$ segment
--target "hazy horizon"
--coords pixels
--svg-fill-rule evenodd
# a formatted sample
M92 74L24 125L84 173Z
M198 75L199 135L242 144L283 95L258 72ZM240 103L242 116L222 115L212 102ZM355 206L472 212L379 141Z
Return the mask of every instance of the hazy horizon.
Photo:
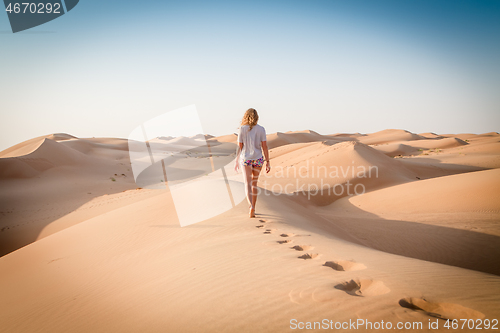
M81 1L68 15L27 31L12 35L6 14L0 14L0 39L3 47L0 68L1 112L0 151L28 139L52 133L66 133L80 137L127 137L132 130L143 122L162 114L192 104L196 105L205 134L217 136L234 133L245 110L252 107L258 110L261 123L268 133L304 130L313 130L322 134L347 133L371 133L390 128L407 130L414 133L433 132L440 134L499 132L500 117L500 1L362 1L255 1L250 3L237 1L188 1L180 3L154 0L130 3L113 1Z

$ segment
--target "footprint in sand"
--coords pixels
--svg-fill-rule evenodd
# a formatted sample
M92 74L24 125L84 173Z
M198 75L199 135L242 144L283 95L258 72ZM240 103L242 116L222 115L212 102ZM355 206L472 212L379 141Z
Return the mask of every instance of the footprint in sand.
M275 231L277 230L275 229L265 229L267 230L263 233L266 234L270 234L274 232Z
M289 239L286 240L284 240L276 241L280 244L285 244L290 243L293 241Z
M390 292L390 289L386 287L382 281L377 281L369 279L353 279L337 285L334 288L342 290L351 295L356 296L365 296L363 297L383 295Z
M305 253L305 254L298 257L298 258L307 260L308 259L314 259L318 257L320 255L316 253Z
M313 249L313 247L308 245L295 245L297 246L293 246L292 249L294 249L298 251L309 251Z
M262 228L265 226L263 225L257 225L256 228Z
M279 236L284 237L292 237L296 235L293 233L284 233Z
M431 302L421 298L404 298L399 301L400 306L411 309L417 311L421 311L430 316L442 319L458 320L463 319L482 319L486 316L484 314L475 310L461 306L461 305L451 303Z
M354 271L366 269L366 265L352 261L346 260L337 260L335 261L329 261L325 262L324 266L330 267L338 271Z
M264 223L269 223L270 221L263 219L259 219L259 222Z
M310 287L294 289L289 292L289 298L291 302L298 304L312 304L320 302L328 302L333 300L337 298L336 292L330 288L326 287L312 287L308 286Z

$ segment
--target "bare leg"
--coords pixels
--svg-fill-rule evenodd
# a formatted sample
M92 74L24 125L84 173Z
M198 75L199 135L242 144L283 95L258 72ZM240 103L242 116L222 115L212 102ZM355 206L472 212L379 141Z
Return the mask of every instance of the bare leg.
M254 208L255 211L257 196L258 189L257 187L258 179L260 172L262 168L260 167L253 167L252 172L252 205Z
M245 191L246 197L250 207L250 217L253 217L254 213L254 209L253 200L252 195L253 197L252 182L252 166L243 166L243 173L245 184Z

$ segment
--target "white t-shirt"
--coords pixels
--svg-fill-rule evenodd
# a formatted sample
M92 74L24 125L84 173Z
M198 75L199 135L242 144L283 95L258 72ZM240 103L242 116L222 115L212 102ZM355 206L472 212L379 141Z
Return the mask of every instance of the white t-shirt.
M250 160L256 160L263 157L261 146L261 142L266 140L266 133L264 127L257 124L249 131L249 125L244 125L240 127L238 137L238 142L243 144L243 148L240 156L243 161Z

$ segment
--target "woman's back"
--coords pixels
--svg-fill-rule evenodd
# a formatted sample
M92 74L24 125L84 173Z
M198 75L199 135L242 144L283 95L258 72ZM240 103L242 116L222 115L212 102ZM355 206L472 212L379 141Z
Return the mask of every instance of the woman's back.
M261 147L261 142L266 140L266 133L264 127L257 124L250 130L250 125L241 125L238 136L238 142L243 144L242 156L241 156L243 160L256 160L263 157Z

